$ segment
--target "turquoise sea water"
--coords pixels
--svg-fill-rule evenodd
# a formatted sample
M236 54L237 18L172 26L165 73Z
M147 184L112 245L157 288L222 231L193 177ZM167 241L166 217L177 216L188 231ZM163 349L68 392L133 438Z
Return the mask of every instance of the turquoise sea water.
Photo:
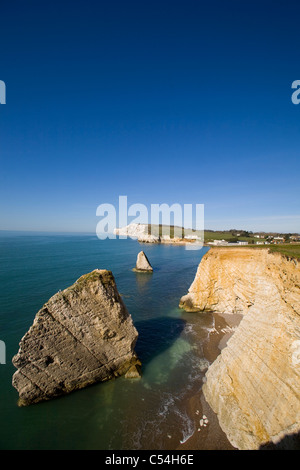
M207 248L197 251L186 250L184 246L152 245L142 245L132 240L99 240L94 235L74 235L28 234L1 232L0 239L0 338L6 345L6 365L0 365L0 416L1 420L0 437L0 449L174 449L194 431L194 424L188 413L187 398L201 388L205 360L199 340L199 331L203 331L203 342L212 323L212 317L185 313L178 308L180 297L186 293L195 275L199 263ZM51 401L23 408L17 406L18 393L11 385L11 379L15 370L11 363L12 356L17 353L19 341L31 325L36 313L51 296L75 282L82 275L96 268L109 269L113 272L118 288L139 332L136 350L143 364L143 375L141 380L127 380L122 377L106 383L98 384ZM132 271L138 253L141 249L145 251L154 269L154 274L139 274ZM196 338L194 332L196 326L198 333Z

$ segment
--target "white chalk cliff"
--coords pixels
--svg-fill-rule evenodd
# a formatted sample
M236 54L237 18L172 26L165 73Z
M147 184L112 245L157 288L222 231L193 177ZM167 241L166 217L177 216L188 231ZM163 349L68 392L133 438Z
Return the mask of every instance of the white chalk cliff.
M118 235L119 236L124 236L136 239L140 242L151 243L158 243L160 240L159 236L156 236L148 233L148 225L146 224L140 224L132 223L124 227L114 229L114 234Z
M140 224L132 223L124 227L114 229L114 234L115 234L121 237L129 237L135 239L141 243L155 243L178 244L201 244L202 247L203 233L200 237L200 231L195 232L191 229L182 229L184 228L166 225Z

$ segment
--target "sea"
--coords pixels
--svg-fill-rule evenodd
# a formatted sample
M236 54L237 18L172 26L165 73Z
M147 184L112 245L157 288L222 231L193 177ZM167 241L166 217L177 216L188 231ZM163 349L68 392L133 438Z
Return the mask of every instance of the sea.
M195 423L188 406L189 398L200 391L209 362L204 353L205 345L214 326L214 317L210 314L203 315L185 312L178 307L181 296L186 294L195 276L198 265L208 248L204 247L200 250L188 250L182 245L141 244L131 239L113 239L99 240L95 234L62 234L1 231L0 237L0 340L5 343L6 353L5 364L0 364L0 448L8 450L71 449L103 449L107 450L170 449L180 448L195 432ZM142 363L142 378L130 380L122 377L103 383L96 384L87 388L53 400L25 407L17 407L18 394L12 385L12 376L16 369L12 364L12 357L18 352L20 340L32 324L36 313L50 297L74 283L80 276L97 268L112 270L118 289L139 333L136 351ZM144 250L154 270L152 274L133 272L138 252Z

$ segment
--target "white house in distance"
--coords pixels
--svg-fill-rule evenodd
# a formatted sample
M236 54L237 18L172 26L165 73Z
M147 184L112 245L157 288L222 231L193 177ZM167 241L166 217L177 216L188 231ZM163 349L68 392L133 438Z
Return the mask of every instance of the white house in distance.
M246 241L239 241L232 243L227 242L229 241L223 240L215 240L212 242L208 242L209 245L220 246L231 246L244 245L248 245L248 242Z
M277 244L284 243L285 240L284 237L276 236L278 237L274 237L272 241L272 243Z
M221 246L228 245L228 242L224 240L214 240L213 242L209 242L209 244L216 246Z

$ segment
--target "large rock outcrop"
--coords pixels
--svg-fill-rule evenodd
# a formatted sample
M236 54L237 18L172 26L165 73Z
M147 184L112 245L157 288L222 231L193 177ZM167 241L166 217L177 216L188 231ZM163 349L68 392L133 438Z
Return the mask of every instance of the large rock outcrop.
M14 366L18 369L13 378L13 386L19 391L19 405L27 405L52 398L84 387L93 383L107 380L130 371L131 377L134 369L138 369L140 364L134 351L135 344L138 335L131 318L118 292L114 278L111 272L106 270L95 270L81 277L70 287L54 295L41 309L37 314L32 325L21 341L19 351L13 359Z
M180 307L190 310L210 310L226 313L240 313L244 315L236 331L214 363L208 369L203 391L208 402L217 414L221 426L233 446L240 449L257 449L265 445L291 442L290 435L299 439L300 425L300 274L299 263L295 260L290 260L278 254L269 253L267 249L235 248L213 248L203 258L188 294L181 299Z

